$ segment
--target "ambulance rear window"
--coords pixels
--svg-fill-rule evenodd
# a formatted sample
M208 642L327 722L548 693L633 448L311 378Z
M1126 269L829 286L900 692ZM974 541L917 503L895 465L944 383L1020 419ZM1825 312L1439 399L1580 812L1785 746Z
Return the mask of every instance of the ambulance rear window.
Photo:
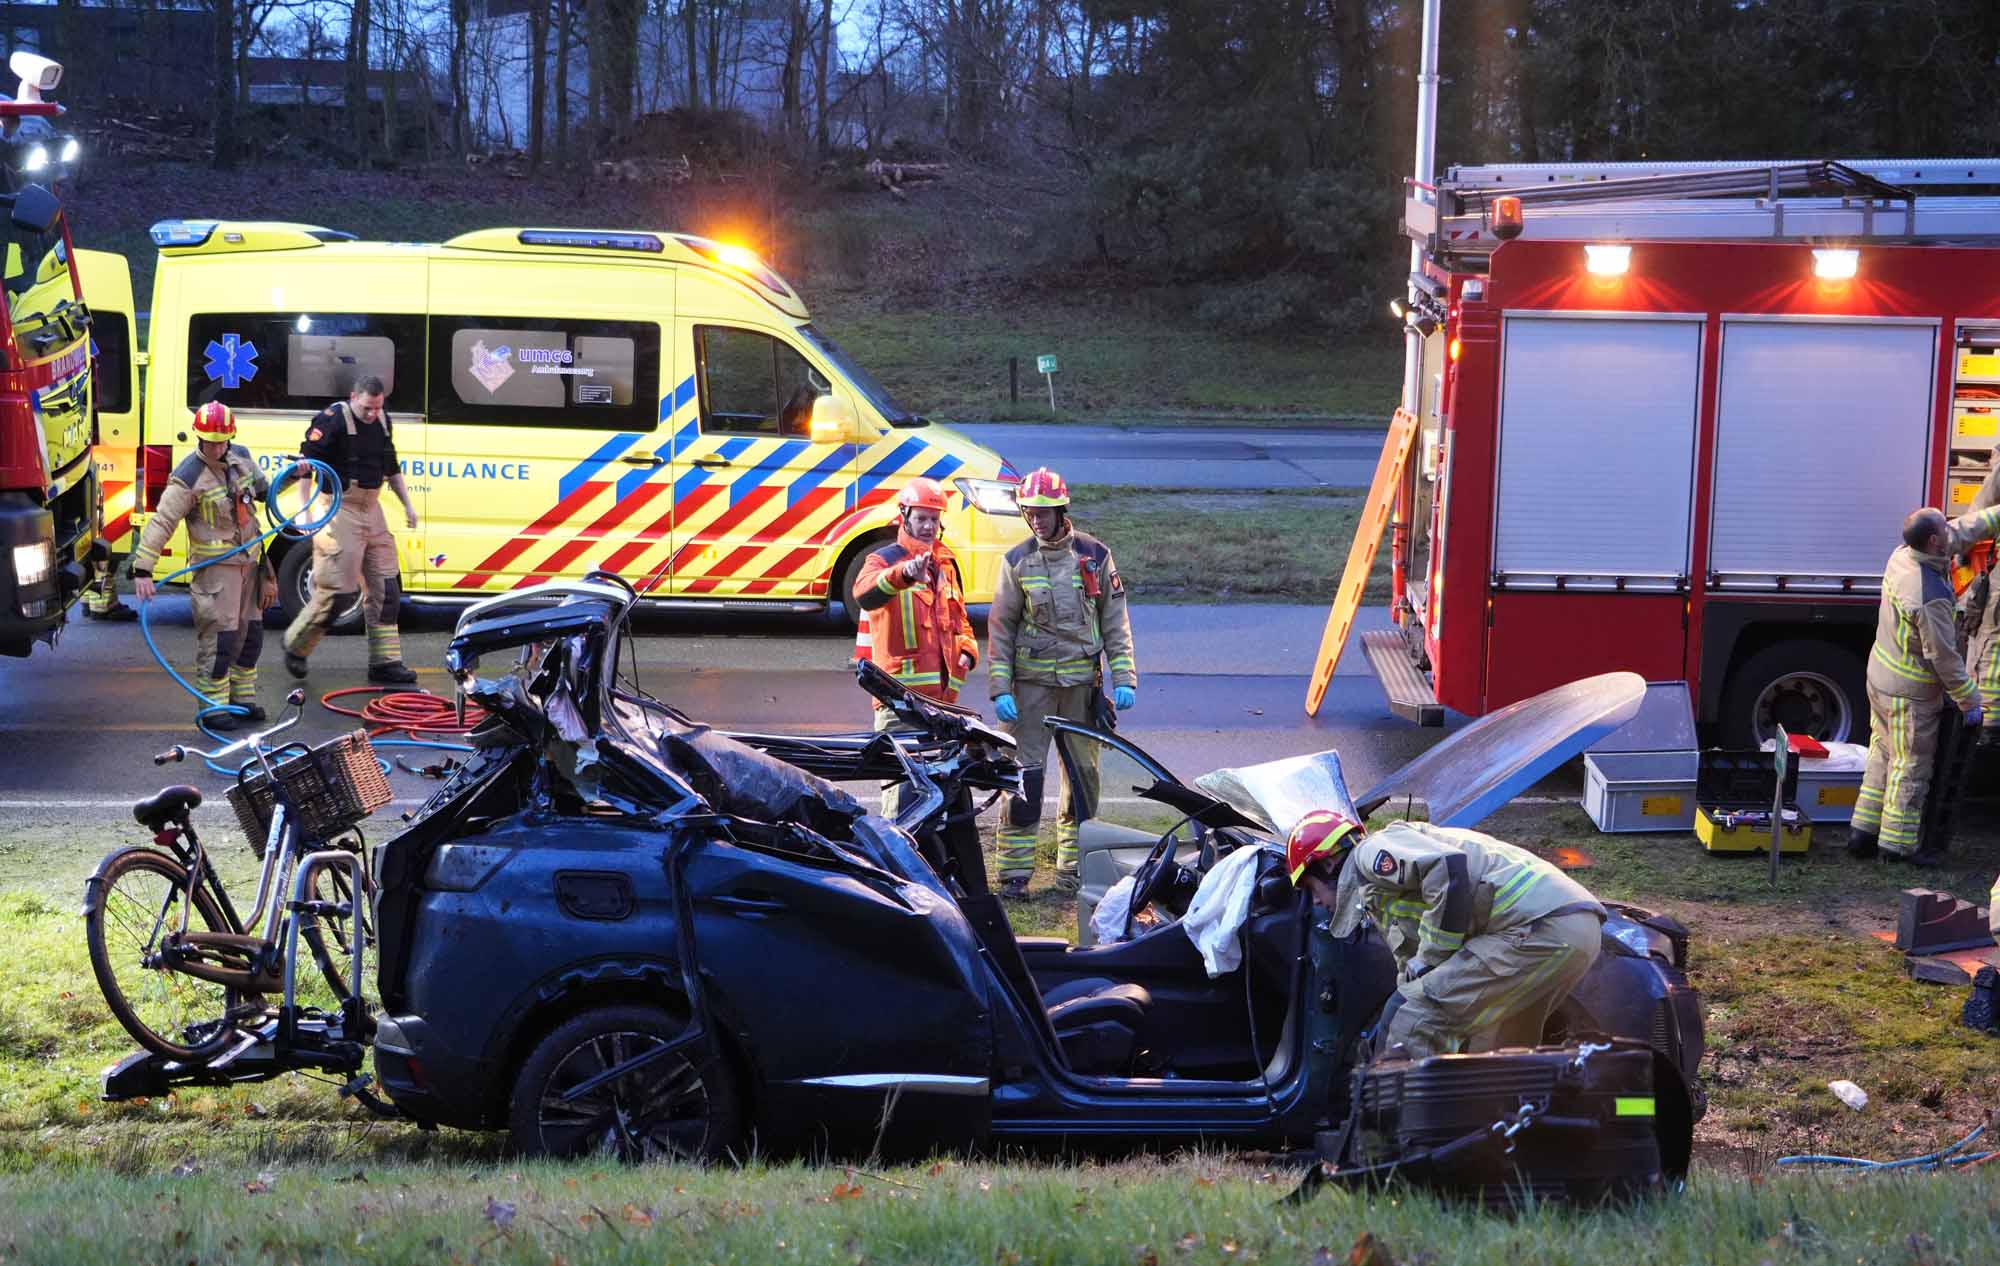
M592 429L652 429L659 419L659 327L652 323L512 317L449 316L432 318L429 340L430 422L549 425Z

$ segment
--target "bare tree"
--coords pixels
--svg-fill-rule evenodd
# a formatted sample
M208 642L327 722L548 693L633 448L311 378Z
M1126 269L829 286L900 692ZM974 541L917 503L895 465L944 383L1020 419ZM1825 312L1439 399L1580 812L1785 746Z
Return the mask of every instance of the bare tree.
M351 12L345 52L345 107L348 123L351 161L357 166L367 166L370 128L368 92L368 70L372 31L371 0L351 0Z
M528 101L529 167L531 171L539 170L544 160L548 87L547 60L550 25L549 0L529 0L528 21L529 97Z
M214 0L214 55L211 68L213 77L212 130L213 144L212 163L217 170L234 168L239 144L238 127L238 90L234 37L236 17L233 0Z

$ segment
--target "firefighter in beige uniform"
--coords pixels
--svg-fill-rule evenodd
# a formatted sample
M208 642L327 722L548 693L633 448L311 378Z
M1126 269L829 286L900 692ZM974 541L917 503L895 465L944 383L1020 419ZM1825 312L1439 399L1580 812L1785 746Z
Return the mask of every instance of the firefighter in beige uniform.
M1286 864L1293 881L1333 914L1332 936L1347 937L1366 915L1383 931L1399 966L1398 998L1392 996L1376 1049L1385 1051L1399 1044L1413 1057L1539 1044L1547 1020L1599 956L1605 910L1589 891L1539 857L1480 832L1397 821L1366 837L1358 823L1336 811L1305 814L1289 835Z
M152 571L178 526L186 524L190 564L221 559L192 573L188 578L197 645L193 687L211 704L241 706L248 720L263 721L266 715L257 702L257 666L263 638L262 613L276 598L276 582L265 562L254 510L269 484L247 451L231 442L236 432L233 414L222 402L208 402L196 412L192 425L198 448L174 469L155 511L149 517L131 562L136 594L145 603L157 594ZM221 711L203 719L214 730L235 728L237 714ZM249 548L231 554L248 541Z
M1890 557L1883 577L1876 636L1865 675L1872 730L1864 778L1851 820L1847 849L1851 856L1866 859L1880 852L1921 865L1937 865L1938 856L1920 850L1921 818L1935 754L1942 701L1948 694L1974 726L1981 721L1979 694L1958 649L1955 598L1946 572L1951 556L2000 531L2000 507L1986 508L1953 521L1929 507L1912 512L1904 521L1903 543Z
M1049 742L1043 719L1052 715L1087 724L1100 681L1098 662L1104 656L1118 710L1134 706L1138 681L1125 592L1110 552L1100 541L1074 530L1067 519L1068 489L1058 474L1042 467L1030 473L1017 488L1016 500L1034 536L1008 552L1000 569L989 617L989 686L999 720L1014 737L1024 772L1024 795L1009 797L997 834L1001 896L1022 897L1033 872ZM1056 883L1064 892L1077 889L1078 796L1088 817L1097 797L1095 768L1079 774L1086 785L1078 789L1063 778L1057 834Z
M407 526L414 531L419 520L401 474L390 420L383 406L387 387L378 376L360 378L347 400L333 403L310 420L300 456L331 464L343 482L342 501L333 522L313 537L312 598L287 629L284 644L286 670L299 679L309 674L308 658L328 628L339 595L360 588L368 643L368 681L404 685L417 679L402 661L398 623L401 589L397 548L379 503L385 483L403 504Z

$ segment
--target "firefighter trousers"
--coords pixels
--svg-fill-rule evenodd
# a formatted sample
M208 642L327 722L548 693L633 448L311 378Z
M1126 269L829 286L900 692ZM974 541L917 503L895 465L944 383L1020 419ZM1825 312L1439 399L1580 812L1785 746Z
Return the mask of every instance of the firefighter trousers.
M900 809L902 782L887 782L882 785L880 816L893 819ZM874 730L878 733L893 730L900 732L915 732L914 728L900 723L892 711L879 706L874 709Z
M1990 733L2000 729L2000 630L1982 629L1975 637L1968 653L1967 665L1978 689L1983 716L1982 727Z
M286 651L308 657L324 635L341 595L359 590L368 638L369 664L401 661L397 622L400 595L398 554L381 506L381 488L348 487L334 521L313 537L312 598L285 632Z
M1460 949L1420 979L1401 986L1405 1001L1393 1014L1381 1039L1381 1050L1401 1042L1413 1057L1494 1050L1503 1045L1539 1045L1547 1020L1591 967L1600 952L1602 921L1594 911L1582 910L1543 917L1523 926L1471 936Z
M1877 834L1881 851L1904 857L1918 850L1923 809L1934 763L1942 706L1941 700L1912 699L1882 693L1871 682L1867 688L1872 730L1863 782L1850 823L1850 832Z
M256 698L256 668L263 640L263 611L259 600L262 587L262 569L259 564L233 560L200 568L189 576L191 607L196 631L195 688L212 703L254 703Z
M1018 711L1017 721L1001 726L1016 739L1017 757L1024 769L1024 796L1008 796L996 836L999 879L1029 878L1035 868L1037 839L1048 768L1062 764L1050 751L1050 733L1042 721L1052 715L1087 725L1095 687L1090 683L1062 686L1016 681L1013 693ZM1061 789L1056 837L1056 870L1059 882L1077 876L1078 788L1072 787L1065 771L1059 773ZM1095 745L1079 745L1076 753L1090 765L1082 774L1083 817L1093 816L1098 794Z

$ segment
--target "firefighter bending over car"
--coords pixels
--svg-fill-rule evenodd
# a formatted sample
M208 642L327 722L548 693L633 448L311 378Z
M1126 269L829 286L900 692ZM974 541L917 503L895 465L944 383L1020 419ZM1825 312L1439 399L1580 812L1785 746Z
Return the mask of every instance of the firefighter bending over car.
M1018 484L1015 498L1034 537L1009 550L1000 569L989 617L989 683L998 718L1016 741L1026 795L1009 797L996 835L1002 897L1023 898L1034 869L1049 737L1043 718L1054 716L1089 725L1107 672L1118 711L1134 706L1138 681L1124 587L1108 548L1096 539L1073 529L1067 518L1068 489L1057 473L1040 467ZM1093 805L1097 795L1095 767L1079 774L1088 785L1076 789L1064 774L1056 839L1056 886L1067 893L1079 889L1077 795Z
M209 704L239 706L253 723L267 718L257 699L257 666L263 639L263 611L277 599L277 586L264 555L254 509L268 491L268 482L246 449L232 443L237 428L230 408L214 400L197 409L192 424L197 449L174 468L156 509L148 519L131 563L137 597L149 603L158 590L152 572L177 527L186 522L190 564L220 559L188 575L197 647L193 686ZM219 711L205 720L210 729L230 730L238 724L237 714ZM230 553L249 541L249 549Z
M417 677L402 661L398 623L401 587L397 550L379 501L385 483L404 505L407 526L415 531L419 520L401 474L389 416L384 408L385 382L373 375L358 379L347 401L336 401L310 419L300 456L328 463L342 479L343 495L335 521L313 536L312 597L284 634L285 668L295 678L308 675L308 658L328 628L340 595L360 589L368 642L368 681L407 685Z
M1355 821L1336 811L1314 811L1300 819L1287 840L1287 869L1292 881L1333 914L1332 935L1347 936L1366 915L1382 930L1398 963L1400 984L1378 1024L1375 1050L1387 1053L1399 1044L1410 1057L1539 1045L1547 1022L1599 955L1605 911L1590 892L1549 863L1517 847L1475 831L1396 821L1368 837Z
M1920 826L1935 755L1944 699L1948 695L1969 725L1981 724L1981 698L1958 647L1955 596L1947 573L1951 557L2000 532L2000 507L1989 507L1951 521L1936 507L1914 510L1903 523L1903 544L1891 554L1882 582L1877 632L1865 675L1872 731L1864 777L1850 824L1847 852L1858 860L1881 854L1924 867L1940 865L1941 855L1921 848Z
M939 484L928 478L914 478L898 495L899 523L896 542L870 553L858 575L853 596L864 614L857 635L857 650L915 693L949 703L954 702L978 658L977 640L967 614L954 555L942 541L942 517L947 497ZM893 728L894 714L878 703L875 712L876 731ZM893 817L899 798L893 785L884 791L883 814Z

